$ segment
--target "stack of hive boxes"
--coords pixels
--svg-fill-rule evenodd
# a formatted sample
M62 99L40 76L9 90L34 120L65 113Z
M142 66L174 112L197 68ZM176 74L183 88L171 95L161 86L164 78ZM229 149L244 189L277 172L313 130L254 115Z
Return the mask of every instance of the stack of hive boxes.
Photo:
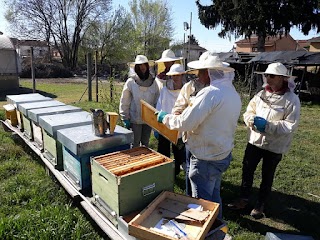
M20 95L8 95L7 100L16 110L18 121L18 129L26 134L24 135L38 148L42 151L43 156L53 164L57 170L62 171L70 182L81 191L91 191L91 178L90 157L111 152L130 148L130 145L133 140L133 132L117 125L113 135L108 134L102 137L95 136L92 127L92 118L91 113L84 111L77 107L70 106L39 94L22 94Z

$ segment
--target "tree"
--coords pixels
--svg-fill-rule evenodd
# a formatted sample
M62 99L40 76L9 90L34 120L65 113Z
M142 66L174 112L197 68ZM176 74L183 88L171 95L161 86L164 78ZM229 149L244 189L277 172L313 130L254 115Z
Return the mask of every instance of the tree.
M9 22L16 33L20 33L20 36L30 37L38 39L43 37L48 43L52 41L62 57L62 61L65 67L72 69L76 67L77 63L79 46L86 31L90 25L94 20L105 19L110 9L111 0L52 0L48 1L42 0L8 0L7 2L9 9L6 15L6 18Z
M191 42L190 43L190 44L195 45L199 45L198 41L193 34L190 36L188 36L188 42L187 43Z
M135 33L134 39L136 40L135 49L135 54L142 54L146 55L150 59L154 59L158 58L161 53L164 49L168 48L172 35L173 30L172 26L171 11L169 7L167 2L162 0L158 1L148 0L132 0L129 4L132 15L132 19L133 29Z
M134 45L133 32L133 27L130 18L129 13L121 6L114 11L108 19L102 22L98 21L94 22L88 30L83 42L83 46L91 46L99 51L100 64L106 63L110 66L120 63L128 62L132 59L134 55L134 51L132 47Z
M223 37L234 35L237 38L241 36L248 38L253 34L256 34L258 38L258 51L264 51L265 41L266 36L287 35L292 27L295 26L299 28L306 36L311 29L316 29L319 33L320 17L318 5L318 0L307 0L303 1L297 0L271 0L267 1L241 0L212 0L212 5L206 6L201 5L199 0L197 0L196 3L198 7L199 17L201 24L210 29L221 25L222 29L218 36Z

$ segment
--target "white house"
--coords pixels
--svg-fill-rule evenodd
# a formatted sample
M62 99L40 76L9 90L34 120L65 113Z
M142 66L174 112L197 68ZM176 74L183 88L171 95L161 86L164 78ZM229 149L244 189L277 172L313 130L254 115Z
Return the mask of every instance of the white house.
M16 45L17 51L21 58L26 58L31 56L31 47L33 47L33 52L34 58L39 59L43 58L47 56L48 56L49 49L48 45L46 41L36 40L18 40L17 44Z

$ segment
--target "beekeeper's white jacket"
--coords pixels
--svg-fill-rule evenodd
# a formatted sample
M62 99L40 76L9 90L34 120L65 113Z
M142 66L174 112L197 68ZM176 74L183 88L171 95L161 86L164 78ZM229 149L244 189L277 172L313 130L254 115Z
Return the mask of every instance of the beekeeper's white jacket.
M171 113L173 107L178 96L180 92L180 89L176 90L169 90L166 86L161 89L159 98L157 102L156 109L160 111L160 110L164 111L168 113Z
M249 143L250 143L260 148L268 150L272 152L281 154L288 151L293 136L293 132L297 129L300 117L300 101L297 95L290 91L287 92L283 95L274 94L263 89L252 98L247 107L246 111L243 115L245 124L249 127L248 133ZM265 133L261 133L253 128L253 120L255 116L263 117L268 121L265 129Z
M173 108L172 109L172 113L173 113L177 112L182 113L185 108L190 104L198 92L206 86L206 85L196 80L192 80L183 85L177 98Z
M210 86L203 88L185 110L179 115L168 114L163 118L163 123L171 129L175 129L181 131L189 131L187 144L190 151L196 158L203 160L221 160L227 157L233 149L234 143L234 135L240 113L241 105L241 99L232 84L233 83L222 80L215 80Z
M128 78L123 88L122 94L120 99L119 112L122 120L130 120L131 123L138 124L144 124L141 118L141 105L140 100L142 99L154 107L155 107L159 96L159 88L152 75L150 75L149 79L141 82L140 78L135 74Z

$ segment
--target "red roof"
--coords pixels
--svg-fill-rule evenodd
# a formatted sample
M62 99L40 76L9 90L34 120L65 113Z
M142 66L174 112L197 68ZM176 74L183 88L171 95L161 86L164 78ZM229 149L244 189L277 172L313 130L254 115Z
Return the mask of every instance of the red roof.
M265 46L273 46L275 42L281 39L282 38L293 38L288 34L287 36L283 35L281 37L279 36L267 36L265 39ZM237 45L248 45L252 46L253 45L257 45L258 41L258 37L255 35L254 35L249 38L251 39L243 39L236 42Z

